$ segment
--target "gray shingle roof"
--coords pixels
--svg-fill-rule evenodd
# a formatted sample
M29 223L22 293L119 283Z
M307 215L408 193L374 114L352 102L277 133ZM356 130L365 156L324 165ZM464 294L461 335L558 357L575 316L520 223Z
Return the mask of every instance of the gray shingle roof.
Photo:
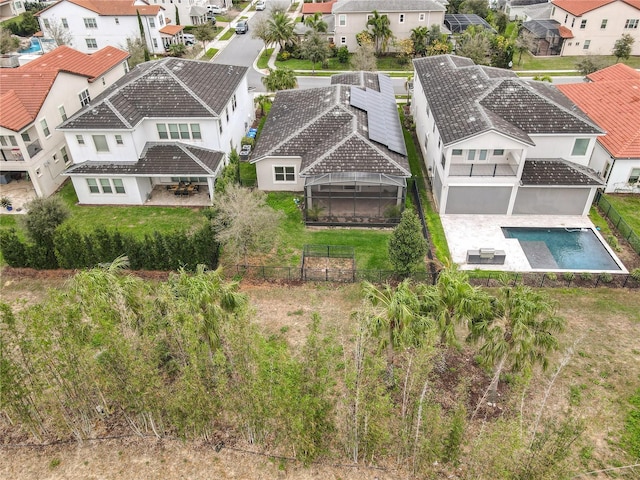
M380 92L380 87L377 73L364 71L353 71L332 75L331 78L331 85L350 85L357 86L361 88L370 88Z
M138 162L104 162L88 161L74 165L64 173L68 175L109 175L134 176L215 176L224 156L223 152L200 148L178 142L162 143L148 142L145 147Z
M247 72L247 67L235 66L172 58L167 58L156 62L147 62L138 66L118 81L88 105L61 125L61 129L91 129L95 128L116 129L130 129L147 117L169 118L178 116L182 118L198 118L219 116Z
M408 12L445 11L446 9L441 3L431 0L340 0L333 5L332 13L365 12L369 13L376 10L382 14L386 12Z
M411 176L407 157L391 150L387 146L369 139L368 134L368 116L366 111L350 106L350 85L332 85L334 86L302 90L285 90L277 93L269 114L258 141L252 162L256 162L266 157L279 156L296 156L302 157L301 176L340 172L371 172L406 177ZM356 78L348 75L344 78Z
M450 144L489 131L496 131L528 144L534 144L529 135L549 133L586 134L599 134L604 132L594 124L571 102L553 86L542 82L527 81L517 78L514 72L475 65L471 60L449 55L436 56L414 59L414 68L435 119L444 144Z
M587 168L567 161L562 159L526 159L521 178L522 185L576 186L602 186L606 183L599 178L593 170Z
M506 2L508 3L506 4L513 6L526 6L545 3L548 3L548 0L511 0Z

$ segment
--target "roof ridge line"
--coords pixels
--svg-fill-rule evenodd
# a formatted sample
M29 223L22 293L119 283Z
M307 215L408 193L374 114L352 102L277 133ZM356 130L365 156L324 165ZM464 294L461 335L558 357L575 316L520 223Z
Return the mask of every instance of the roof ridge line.
M213 170L207 166L187 148L190 147L198 148L186 143L180 142L175 142L175 145L188 155L191 159L204 169L208 171L212 174L216 174Z
M358 131L354 131L355 135L359 137L368 144L382 156L388 160L388 161L394 165L400 170L406 172L410 176L412 175L410 171L407 170L403 167L398 164L392 157L378 147L378 143L365 136ZM394 152L407 158L408 158L408 155L403 155L398 152ZM388 146L386 150L393 151L393 150L388 149Z
M169 75L185 89L188 93L210 113L216 117L221 117L221 112L219 113L215 112L208 104L201 99L199 95L198 95L179 78L178 78L176 74L170 70L167 66L168 63L174 59L169 59L161 65L160 68L164 69Z
M127 120L118 110L112 103L109 98L105 98L103 102L101 102L108 106L111 111L122 121L124 125L131 129L133 127Z
M329 149L325 151L322 155L317 157L315 161L308 165L305 169L300 172L300 176L306 171L310 169L316 165L324 159L328 155L333 152L340 147L348 140L354 135L358 133L356 132L352 131L340 140L340 141L336 143Z

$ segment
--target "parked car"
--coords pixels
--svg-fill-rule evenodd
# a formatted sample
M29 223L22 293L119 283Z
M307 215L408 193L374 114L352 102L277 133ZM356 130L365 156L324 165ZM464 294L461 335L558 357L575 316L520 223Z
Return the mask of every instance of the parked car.
M249 29L248 22L247 20L240 20L236 25L235 30L237 35L238 34L244 34L248 33Z
M185 33L181 36L183 37L183 41L185 45L194 45L196 40L194 35L192 34Z
M208 13L217 14L222 14L226 12L226 8L214 5L207 5L207 9Z
M256 11L261 11L265 10L266 6L266 2L263 0L258 0L255 6Z

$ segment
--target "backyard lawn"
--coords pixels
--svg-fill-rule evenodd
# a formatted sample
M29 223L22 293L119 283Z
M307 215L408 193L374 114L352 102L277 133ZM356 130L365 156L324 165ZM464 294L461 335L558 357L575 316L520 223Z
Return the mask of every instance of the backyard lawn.
M518 56L514 54L514 70L518 71L523 70L533 70L537 71L556 70L576 70L576 63L585 58L581 56L572 56L562 57L558 56L544 57L536 57L527 52L522 55L522 61L519 65L517 61ZM609 66L616 63L616 56L592 56L594 60L602 62L603 66ZM640 57L635 56L621 62L635 68L640 68Z
M640 195L631 195L633 194L620 195L622 194L614 195L609 194L604 197L611 203L614 208L623 218L636 234L640 236Z

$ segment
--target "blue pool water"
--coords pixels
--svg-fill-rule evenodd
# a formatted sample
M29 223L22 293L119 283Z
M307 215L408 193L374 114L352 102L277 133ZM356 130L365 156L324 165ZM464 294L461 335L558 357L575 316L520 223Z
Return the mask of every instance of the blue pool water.
M539 228L502 227L505 238L517 238L532 268L537 269L597 270L620 270L620 268L595 234L591 229Z
M34 37L33 36L30 40L31 46L27 49L19 50L18 53L25 54L39 53L42 52L42 47L40 41Z

